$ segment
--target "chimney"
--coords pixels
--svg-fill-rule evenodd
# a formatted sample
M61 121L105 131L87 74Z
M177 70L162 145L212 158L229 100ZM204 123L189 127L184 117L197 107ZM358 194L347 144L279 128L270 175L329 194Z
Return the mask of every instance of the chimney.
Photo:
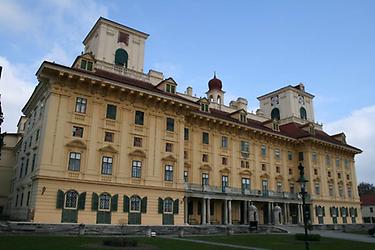
M191 88L190 85L188 88L187 86L186 93L188 96L192 96L193 92L192 86Z

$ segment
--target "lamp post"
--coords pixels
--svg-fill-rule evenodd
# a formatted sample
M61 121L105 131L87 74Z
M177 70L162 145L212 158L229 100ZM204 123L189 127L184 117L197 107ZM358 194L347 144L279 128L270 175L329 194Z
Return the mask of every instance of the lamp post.
M300 177L298 181L296 182L299 182L301 186L301 190L300 194L302 198L303 208L303 219L305 235L305 249L307 250L309 249L308 236L308 224L307 226L308 220L307 215L306 196L307 195L306 188L306 183L309 181L305 178L304 173L304 167L301 162L298 167L298 168L300 172Z

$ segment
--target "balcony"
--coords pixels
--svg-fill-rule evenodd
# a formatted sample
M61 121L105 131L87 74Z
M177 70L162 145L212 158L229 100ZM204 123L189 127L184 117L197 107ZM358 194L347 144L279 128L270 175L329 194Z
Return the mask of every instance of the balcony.
M250 189L252 190L234 187L230 187L214 186L209 185L189 184L185 184L185 191L194 192L201 192L215 194L224 194L241 196L258 197L270 198L289 199L299 199L298 194L299 193L282 192L278 192L266 190L260 190Z

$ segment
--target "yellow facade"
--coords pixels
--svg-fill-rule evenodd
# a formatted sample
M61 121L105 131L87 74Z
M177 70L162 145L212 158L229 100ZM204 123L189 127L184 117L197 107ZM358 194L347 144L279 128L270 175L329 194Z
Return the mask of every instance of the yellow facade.
M310 132L308 137L298 138L288 129L289 123L273 122L263 117L257 117L240 108L231 113L224 104L205 99L194 100L190 95L175 93L176 83L171 79L164 80L157 84L153 82L160 75L150 71L148 75L123 67L116 67L88 53L78 57L72 68L48 62L43 63L37 73L39 83L23 110L27 120L25 133L19 147L15 169L15 184L9 197L12 218L49 223L69 222L91 224L97 223L158 225L163 224L245 224L255 219L262 223L301 223L301 200L296 193L300 191L298 163L301 151L304 156L305 175L309 181L307 186L312 224L325 223L339 223L360 223L361 219L355 172L354 156L361 151L350 146L339 136L326 138L315 135L322 133L310 120L296 126L297 130ZM95 34L105 24L133 36L132 31L106 20L100 19L90 34ZM332 207L339 208L348 208L348 215L330 213ZM217 96L223 101L224 92L214 90ZM329 190L330 183L335 188L332 194ZM292 90L304 95L304 90ZM87 68L87 62L92 62L92 67ZM20 202L27 196L28 202ZM142 123L139 114L143 114ZM324 211L316 206L324 207Z

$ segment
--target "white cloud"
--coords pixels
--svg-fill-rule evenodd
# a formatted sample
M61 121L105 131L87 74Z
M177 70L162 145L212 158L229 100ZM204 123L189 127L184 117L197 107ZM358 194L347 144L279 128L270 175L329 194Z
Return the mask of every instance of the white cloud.
M2 125L2 132L16 132L16 127L18 120L22 114L21 110L30 96L33 90L33 85L22 78L19 73L21 70L17 66L12 64L4 57L0 57L0 64L3 68L2 72L2 76L0 80L0 86L1 100L2 110L4 114L4 122Z
M68 65L69 67L72 63L72 61L67 54L63 48L57 44L55 44L52 48L38 63L39 64L43 61L45 60L58 63L59 64Z
M13 32L27 31L34 28L38 21L36 16L33 16L29 9L27 10L14 1L10 0L3 0L0 4L0 27Z
M335 134L343 131L346 135L348 143L354 146L359 147L364 152L356 157L356 169L357 177L358 181L364 181L372 183L375 183L375 132L374 128L375 116L375 105L363 108L354 112L347 117L335 122L330 123L325 125L326 130L330 133Z

